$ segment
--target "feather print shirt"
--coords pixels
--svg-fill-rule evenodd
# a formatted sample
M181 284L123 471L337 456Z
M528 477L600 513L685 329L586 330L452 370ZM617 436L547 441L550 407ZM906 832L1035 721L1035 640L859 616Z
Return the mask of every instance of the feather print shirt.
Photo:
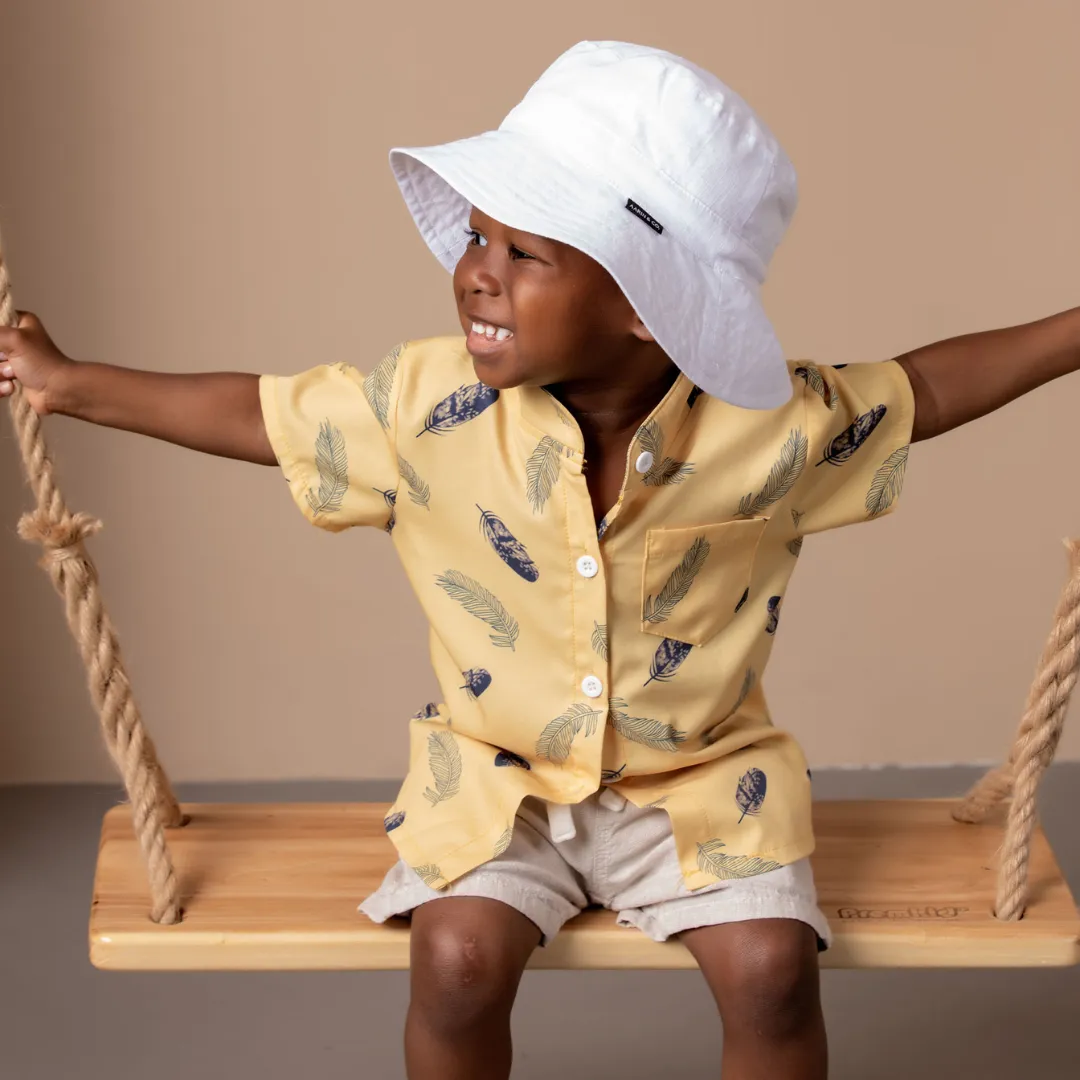
M267 431L296 503L310 522L331 532L364 525L387 529L430 625L431 658L444 701L423 706L409 722L410 769L385 825L402 858L437 889L496 856L509 845L517 807L528 794L556 803L575 803L608 784L637 806L661 805L669 815L687 888L774 869L811 853L810 777L802 750L770 717L760 681L782 619L783 596L806 535L890 514L900 494L915 411L910 383L895 361L833 367L790 361L794 396L772 411L743 410L704 394L681 374L638 431L629 449L622 492L597 529L585 477L582 434L572 416L542 388L495 390L478 383L462 337L445 337L400 345L366 376L347 364L323 365L293 376L262 375L259 388Z

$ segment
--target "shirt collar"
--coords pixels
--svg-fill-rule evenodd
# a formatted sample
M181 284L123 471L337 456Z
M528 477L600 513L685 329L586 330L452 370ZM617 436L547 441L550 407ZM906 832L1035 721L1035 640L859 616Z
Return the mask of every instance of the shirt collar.
M548 391L539 387L523 386L506 390L503 394L520 423L539 439L547 437L566 447L567 456L580 462L584 455L583 437L579 425L565 407ZM680 371L666 394L643 422L635 439L635 443L640 440L641 428L651 421L658 423L664 434L666 444L670 445L681 428L701 391Z

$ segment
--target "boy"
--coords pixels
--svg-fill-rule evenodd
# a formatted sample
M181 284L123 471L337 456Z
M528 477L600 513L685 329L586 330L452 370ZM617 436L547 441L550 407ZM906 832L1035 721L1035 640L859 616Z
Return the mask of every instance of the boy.
M332 532L363 523L388 530L431 624L432 660L446 700L423 707L410 724L411 768L385 825L402 857L361 909L373 919L412 917L412 1000L405 1028L408 1076L444 1080L509 1076L511 1006L527 958L588 902L602 903L657 940L678 935L699 963L721 1011L727 1080L807 1080L827 1075L816 956L830 941L811 876L810 777L797 743L772 725L759 681L780 621L782 597L805 535L891 513L900 492L909 444L967 422L1080 365L1080 308L1029 325L945 341L887 362L831 368L785 361L757 296L769 261L796 207L795 173L777 141L738 97L709 73L665 52L618 43L582 43L557 60L497 131L447 146L391 153L396 178L425 240L450 271L465 336L402 345L365 377L344 363L286 378L237 374L165 375L71 361L57 350L34 315L0 333L0 395L19 381L34 408L139 432L206 452L281 467L307 519Z

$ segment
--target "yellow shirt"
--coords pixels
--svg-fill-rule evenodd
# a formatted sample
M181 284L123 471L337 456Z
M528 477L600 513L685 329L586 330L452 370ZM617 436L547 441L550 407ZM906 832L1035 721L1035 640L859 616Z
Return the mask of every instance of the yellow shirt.
M311 522L330 531L364 524L387 529L430 624L431 659L445 701L423 707L410 722L410 767L386 826L402 858L438 888L505 851L520 801L529 794L556 803L575 803L609 783L636 806L661 805L669 813L687 888L762 873L813 851L808 764L795 739L772 725L760 682L781 616L782 599L805 535L891 513L900 492L915 409L904 370L893 361L838 367L789 362L795 396L775 411L742 410L704 394L681 374L630 444L622 493L597 530L587 486L581 429L554 397L538 387L496 391L478 382L462 337L416 341L397 348L366 377L348 364L324 365L291 377L263 375L259 389L269 437L299 508Z

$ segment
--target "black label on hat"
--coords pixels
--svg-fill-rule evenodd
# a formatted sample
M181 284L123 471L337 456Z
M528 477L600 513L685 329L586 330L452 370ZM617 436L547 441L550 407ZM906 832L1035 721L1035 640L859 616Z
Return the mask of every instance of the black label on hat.
M664 230L662 225L645 210L631 199L627 200L626 208L636 215L659 234L662 234Z

